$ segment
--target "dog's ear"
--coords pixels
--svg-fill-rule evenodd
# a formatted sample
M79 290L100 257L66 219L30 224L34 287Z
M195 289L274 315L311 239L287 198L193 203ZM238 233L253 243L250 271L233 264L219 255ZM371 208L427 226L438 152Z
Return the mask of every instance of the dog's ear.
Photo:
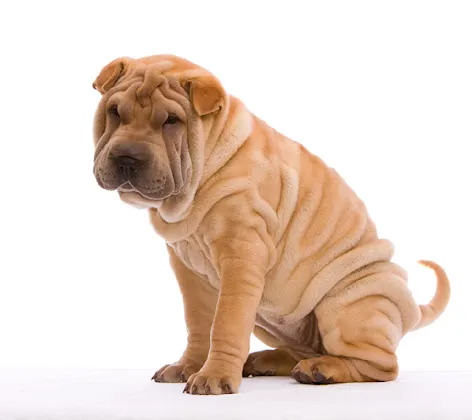
M218 79L211 75L204 75L186 79L184 82L184 87L189 95L194 108L199 116L204 116L218 111L222 109L225 103L226 93Z
M132 59L127 57L123 57L114 60L105 66L97 77L93 83L93 88L104 94L116 84L120 77L124 74Z

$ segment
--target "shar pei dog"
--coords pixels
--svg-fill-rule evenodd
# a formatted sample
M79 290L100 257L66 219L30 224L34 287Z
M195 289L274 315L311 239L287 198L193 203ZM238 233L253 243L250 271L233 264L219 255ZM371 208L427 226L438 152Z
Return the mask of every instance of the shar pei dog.
M429 325L443 312L449 300L450 285L444 269L432 261L419 261L436 272L437 284L435 295L428 305L417 305L409 289L405 270L391 260L395 249L390 241L380 238L363 202L337 172L303 147L275 130L251 113L239 99L228 94L214 74L186 60L172 55L158 55L137 59L121 57L106 65L92 84L102 95L94 118L94 174L100 187L117 192L123 202L148 210L152 227L166 242L171 265L181 290L188 333L187 346L180 358L158 370L152 378L158 382L187 382L183 391L192 394L220 394L237 393L243 376L286 375L303 384L322 384L394 380L398 373L396 350L402 337L408 332ZM251 332L272 349L249 354Z

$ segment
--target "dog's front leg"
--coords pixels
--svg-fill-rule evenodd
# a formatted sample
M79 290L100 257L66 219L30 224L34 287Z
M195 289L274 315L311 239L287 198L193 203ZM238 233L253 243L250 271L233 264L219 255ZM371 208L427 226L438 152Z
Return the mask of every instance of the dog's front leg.
M192 374L199 371L207 359L210 347L210 333L218 298L218 292L204 279L192 271L183 264L169 245L168 248L171 266L177 279L182 295L184 306L185 319L187 330L187 345L185 350L179 360L174 363L165 365L154 374L153 379L157 382L186 382Z
M238 229L238 237L226 237L213 243L212 248L220 278L220 291L211 333L209 356L201 370L190 377L185 388L185 392L193 394L221 394L236 393L241 382L243 366L247 358L249 350L250 336L254 326L257 309L263 292L265 271L267 261L266 248L254 229Z

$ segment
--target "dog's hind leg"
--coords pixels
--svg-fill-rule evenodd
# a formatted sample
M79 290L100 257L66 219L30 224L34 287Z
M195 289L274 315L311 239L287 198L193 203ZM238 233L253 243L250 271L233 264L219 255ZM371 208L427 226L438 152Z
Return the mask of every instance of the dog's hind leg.
M399 309L391 300L379 295L365 297L345 306L333 304L326 306L326 311L322 310L317 313L320 330L326 355L303 360L296 365L291 373L294 379L301 383L320 384L355 382L382 381L394 380L398 373L397 357L394 353L402 335L402 322Z

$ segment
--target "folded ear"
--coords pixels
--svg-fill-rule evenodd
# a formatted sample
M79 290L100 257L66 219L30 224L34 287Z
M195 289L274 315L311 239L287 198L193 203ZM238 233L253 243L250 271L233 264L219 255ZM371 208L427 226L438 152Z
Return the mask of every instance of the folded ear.
M226 94L222 86L217 78L211 75L205 75L203 76L195 77L186 80L184 86L188 93L189 93L190 99L195 109L199 116L207 115L221 110L225 102Z
M124 74L132 59L126 57L122 57L114 60L105 66L95 80L92 86L101 93L103 94L113 87L117 82L122 75Z

